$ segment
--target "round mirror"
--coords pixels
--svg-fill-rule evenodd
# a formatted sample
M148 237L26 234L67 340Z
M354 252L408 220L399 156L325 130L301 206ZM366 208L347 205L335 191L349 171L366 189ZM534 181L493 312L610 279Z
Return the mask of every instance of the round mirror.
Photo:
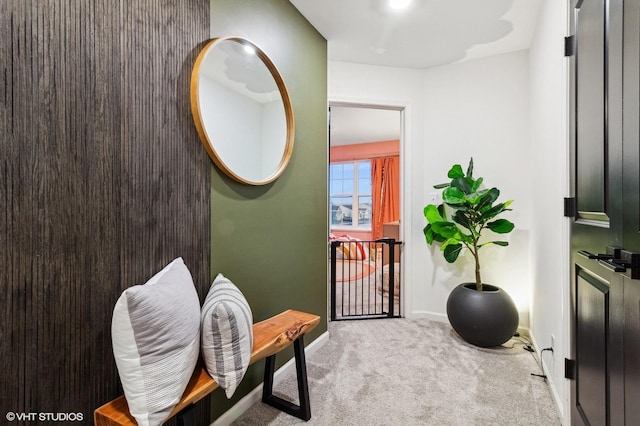
M211 40L199 54L194 67L191 80L191 105L195 124L204 147L215 164L230 177L242 183L254 185L263 185L272 182L282 174L291 156L294 140L294 118L290 99L283 79L267 55L253 43L241 37L222 37Z

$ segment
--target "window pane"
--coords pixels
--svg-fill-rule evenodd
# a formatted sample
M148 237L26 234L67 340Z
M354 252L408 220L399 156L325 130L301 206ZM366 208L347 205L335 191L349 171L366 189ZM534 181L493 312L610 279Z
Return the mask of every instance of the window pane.
M353 221L352 220L352 197L330 197L330 208L331 216L330 214L331 225L340 226L351 226Z
M358 218L358 226L370 226L372 217L372 200L370 196L358 196L359 201Z
M342 179L343 173L342 174L343 165L341 164L331 164L330 167L330 173L331 179Z
M330 169L330 195L339 194L343 194L343 182L342 178L343 172L343 168L341 164L336 165L332 165Z
M331 180L330 185L330 194L331 196L341 194L343 194L343 183L340 179L340 181Z
M353 180L354 172L354 163L340 163L336 164L331 164L329 170L330 174L329 177L330 181L329 185L330 189L330 196L341 195L351 195L354 191L354 184Z
M358 193L360 194L364 194L368 195L371 194L371 180L370 176L366 178L361 178L363 177L359 176L358 183Z
M371 163L370 161L358 162L358 194L371 194Z
M344 164L343 165L343 174L342 178L345 179L351 179L351 181L354 177L354 172L355 170L354 163L346 163Z
M358 172L360 176L361 177L365 175L369 176L370 178L371 174L371 162L369 161L363 161L358 163Z
M346 180L348 179L343 180L343 190L342 194L353 194L354 192L354 182L353 178L349 180Z
M329 173L330 227L359 227L370 228L372 220L371 205L371 160L354 162L330 164Z

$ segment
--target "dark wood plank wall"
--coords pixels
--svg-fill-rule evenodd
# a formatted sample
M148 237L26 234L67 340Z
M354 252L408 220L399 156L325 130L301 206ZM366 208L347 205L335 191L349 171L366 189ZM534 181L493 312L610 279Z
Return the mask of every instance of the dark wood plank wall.
M191 271L202 301L209 285L210 185L211 163L200 144L189 111L189 76L198 51L209 35L209 1L114 0L3 0L0 4L0 132L0 353L2 364L0 386L0 417L9 412L82 413L88 423L94 408L122 393L111 349L110 325L113 305L124 288L141 283L175 257L182 256Z

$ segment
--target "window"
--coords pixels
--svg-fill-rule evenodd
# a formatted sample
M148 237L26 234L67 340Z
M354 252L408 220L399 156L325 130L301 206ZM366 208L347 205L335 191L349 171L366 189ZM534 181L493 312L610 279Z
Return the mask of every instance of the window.
M371 230L372 213L371 172L371 161L361 161L330 164L329 174L330 228L347 228L351 229L358 228L364 230Z

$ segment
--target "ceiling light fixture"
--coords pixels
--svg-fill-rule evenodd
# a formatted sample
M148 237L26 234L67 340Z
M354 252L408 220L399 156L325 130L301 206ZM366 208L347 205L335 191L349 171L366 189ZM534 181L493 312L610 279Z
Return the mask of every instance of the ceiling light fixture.
M399 10L408 7L411 2L411 0L389 0L389 6L393 9Z

